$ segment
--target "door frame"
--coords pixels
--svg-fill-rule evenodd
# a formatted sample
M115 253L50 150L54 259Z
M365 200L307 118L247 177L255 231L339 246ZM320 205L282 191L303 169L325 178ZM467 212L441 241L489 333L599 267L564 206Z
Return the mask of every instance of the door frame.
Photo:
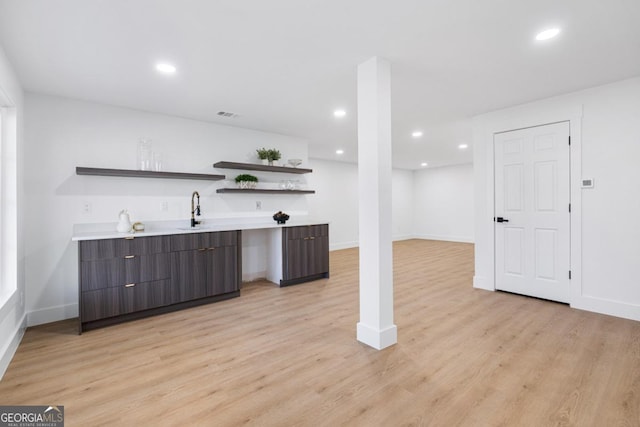
M481 250L476 249L476 272L472 284L476 288L494 291L496 282L495 271L495 237L493 220L495 203L494 191L495 167L494 136L499 133L561 122L569 122L571 139L570 154L570 195L572 211L570 221L570 269L572 274L569 286L569 302L572 307L582 298L582 277L581 273L582 245L581 237L582 215L581 180L582 175L581 158L582 139L581 135L583 108L581 104L568 107L550 104L545 109L538 105L515 107L517 108L485 114L474 119L474 173L477 186L475 201L482 211L477 210L476 227L476 241ZM485 191L478 191L478 187L482 187Z

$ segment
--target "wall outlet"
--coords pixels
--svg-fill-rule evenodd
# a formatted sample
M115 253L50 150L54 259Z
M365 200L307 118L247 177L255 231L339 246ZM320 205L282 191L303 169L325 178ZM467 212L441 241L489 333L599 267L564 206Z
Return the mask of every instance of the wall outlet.
M82 203L84 204L83 205L82 209L84 214L90 214L92 210L92 206L90 202L86 201Z
M167 201L163 201L161 202L161 206L160 208L162 212L167 212L169 209L169 205Z
M261 210L262 208L262 206L261 201L256 201L256 210Z

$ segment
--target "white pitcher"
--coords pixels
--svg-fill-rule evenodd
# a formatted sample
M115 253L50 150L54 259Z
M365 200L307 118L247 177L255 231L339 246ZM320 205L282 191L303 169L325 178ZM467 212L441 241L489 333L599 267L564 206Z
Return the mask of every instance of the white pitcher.
M130 232L132 228L132 223L131 225L130 217L128 211L125 209L119 212L119 222L117 226L117 231L123 233Z

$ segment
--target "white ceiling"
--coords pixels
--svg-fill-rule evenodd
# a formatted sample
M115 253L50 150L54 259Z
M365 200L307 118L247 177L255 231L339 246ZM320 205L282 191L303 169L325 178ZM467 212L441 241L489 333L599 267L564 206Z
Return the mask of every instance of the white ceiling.
M461 142L471 144L470 118L480 113L640 75L640 1L636 0L336 0L0 0L0 41L27 91L58 95L307 138L311 157L356 161L357 144L356 66L373 56L382 56L392 63L393 162L396 167L417 169L423 160L434 166L471 162L473 147L461 152L457 147ZM533 40L538 31L553 26L562 27L560 37L543 43ZM179 71L172 77L158 75L153 66L160 60L174 63ZM226 120L215 115L219 110L237 113L239 117ZM338 106L348 112L340 121L331 114ZM419 129L425 133L421 139L411 138L411 131ZM335 154L337 147L345 150L343 157Z

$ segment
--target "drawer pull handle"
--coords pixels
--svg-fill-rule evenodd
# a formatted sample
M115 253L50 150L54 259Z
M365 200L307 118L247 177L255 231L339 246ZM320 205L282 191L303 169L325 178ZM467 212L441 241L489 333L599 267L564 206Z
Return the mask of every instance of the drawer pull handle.
M212 247L208 248L208 250L212 251L216 249L215 247Z
M314 237L309 237L310 240L314 240L316 238Z
M202 252L207 250L207 248L200 248L197 250Z
M135 258L135 255L128 255L123 257L126 259L131 259Z
M129 283L131 284L126 284L125 287L128 288L134 287L137 285L134 283Z
M133 240L134 238L134 236L127 236L129 237L124 237L125 240Z

